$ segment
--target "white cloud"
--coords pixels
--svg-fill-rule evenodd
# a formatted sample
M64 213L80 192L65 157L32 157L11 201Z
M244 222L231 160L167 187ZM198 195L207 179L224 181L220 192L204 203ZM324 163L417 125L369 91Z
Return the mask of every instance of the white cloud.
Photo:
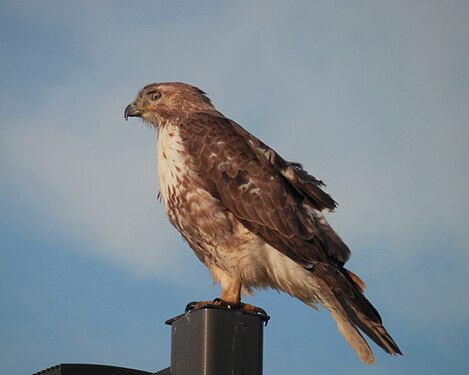
M156 272L171 278L173 270L177 270L178 252L171 251L178 236L169 228L161 206L156 199L157 191L154 154L155 134L144 127L137 129L137 124L125 124L121 117L120 108L99 95L73 103L68 102L70 92L63 90L59 94L67 99L53 97L47 105L50 110L45 115L23 120L3 133L2 153L9 161L17 183L28 187L22 189L22 196L12 196L12 199L19 199L39 211L41 220L54 222L52 232L65 232L84 244L84 252L92 252L127 265L141 273ZM75 85L71 91L76 91Z

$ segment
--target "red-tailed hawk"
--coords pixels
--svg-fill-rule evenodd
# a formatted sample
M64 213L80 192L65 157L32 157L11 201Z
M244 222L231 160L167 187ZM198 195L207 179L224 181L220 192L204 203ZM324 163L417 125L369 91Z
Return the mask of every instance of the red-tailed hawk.
M335 320L340 332L364 362L370 364L374 362L374 355L358 329L367 335L384 350L393 355L402 353L384 327L377 311L363 294L364 284L360 278L343 266L350 257L350 250L328 224L323 214L336 208L336 202L321 189L323 183L307 173L300 164L286 161L273 150L233 121L218 112L202 90L184 83L154 83L144 87L133 102L125 109L124 117L140 117L158 131L157 157L160 192L169 220L179 231L198 257L209 269L214 280L222 285L221 300L232 306L241 306L240 295L256 289L272 288L287 293L316 309L318 304L326 308Z

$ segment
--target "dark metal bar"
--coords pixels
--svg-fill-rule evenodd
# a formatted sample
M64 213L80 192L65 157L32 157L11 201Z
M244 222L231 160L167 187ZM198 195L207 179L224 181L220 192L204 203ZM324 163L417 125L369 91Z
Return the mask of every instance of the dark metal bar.
M62 364L49 368L33 374L34 375L152 375L152 373L138 370L119 367L103 365L89 364Z
M155 373L152 375L171 375L171 371L169 366L168 368L166 368Z

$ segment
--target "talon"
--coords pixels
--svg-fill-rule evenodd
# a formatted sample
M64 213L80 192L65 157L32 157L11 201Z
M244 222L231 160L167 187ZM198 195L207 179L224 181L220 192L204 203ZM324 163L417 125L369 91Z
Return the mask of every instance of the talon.
M197 306L198 302L193 301L191 302L190 302L186 305L185 310L186 313L192 310L196 309L196 304Z
M194 301L187 304L185 310L186 313L195 310L205 308L211 308L234 309L241 310L251 314L257 315L264 321L266 326L270 317L264 309L255 306L250 304L246 304L241 302L237 303L231 303L223 300L219 298L216 298L212 301L202 301L196 302Z
M239 304L233 303L226 301L225 301L220 298L216 298L213 300L213 304L216 306L225 307L223 308L231 309L235 309L239 308Z
M193 310L195 310L200 309L205 307L214 306L213 302L209 301L198 301L200 302L195 302L194 305Z

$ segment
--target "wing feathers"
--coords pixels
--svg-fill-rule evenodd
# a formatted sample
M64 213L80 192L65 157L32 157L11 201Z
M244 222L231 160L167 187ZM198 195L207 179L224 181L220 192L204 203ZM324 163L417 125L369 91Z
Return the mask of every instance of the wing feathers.
M282 158L273 150L255 137L235 122L230 121L231 125L236 131L246 142L257 157L259 161L273 165L291 184L293 188L310 201L311 204L319 210L327 209L332 210L337 206L336 202L326 193L320 188L324 183L304 171L300 163L288 162Z
M289 163L282 159L281 164L284 164L283 168L280 168L280 171L285 178L290 181L297 191L308 198L313 206L317 207L320 210L333 210L338 204L327 194L319 187L324 186L323 182L306 173L298 163Z
M330 261L339 265L347 261L350 253L347 247L333 231L319 214L319 210L335 208L335 203L332 198L321 190L322 182L307 174L299 164L286 162L278 154L235 123L217 114L193 113L185 120L180 129L196 133L197 137L187 135L183 138L189 145L188 149L201 170L205 173L204 178L209 184L208 189L223 202L232 213L258 233L278 250L293 259L309 265L317 262Z

